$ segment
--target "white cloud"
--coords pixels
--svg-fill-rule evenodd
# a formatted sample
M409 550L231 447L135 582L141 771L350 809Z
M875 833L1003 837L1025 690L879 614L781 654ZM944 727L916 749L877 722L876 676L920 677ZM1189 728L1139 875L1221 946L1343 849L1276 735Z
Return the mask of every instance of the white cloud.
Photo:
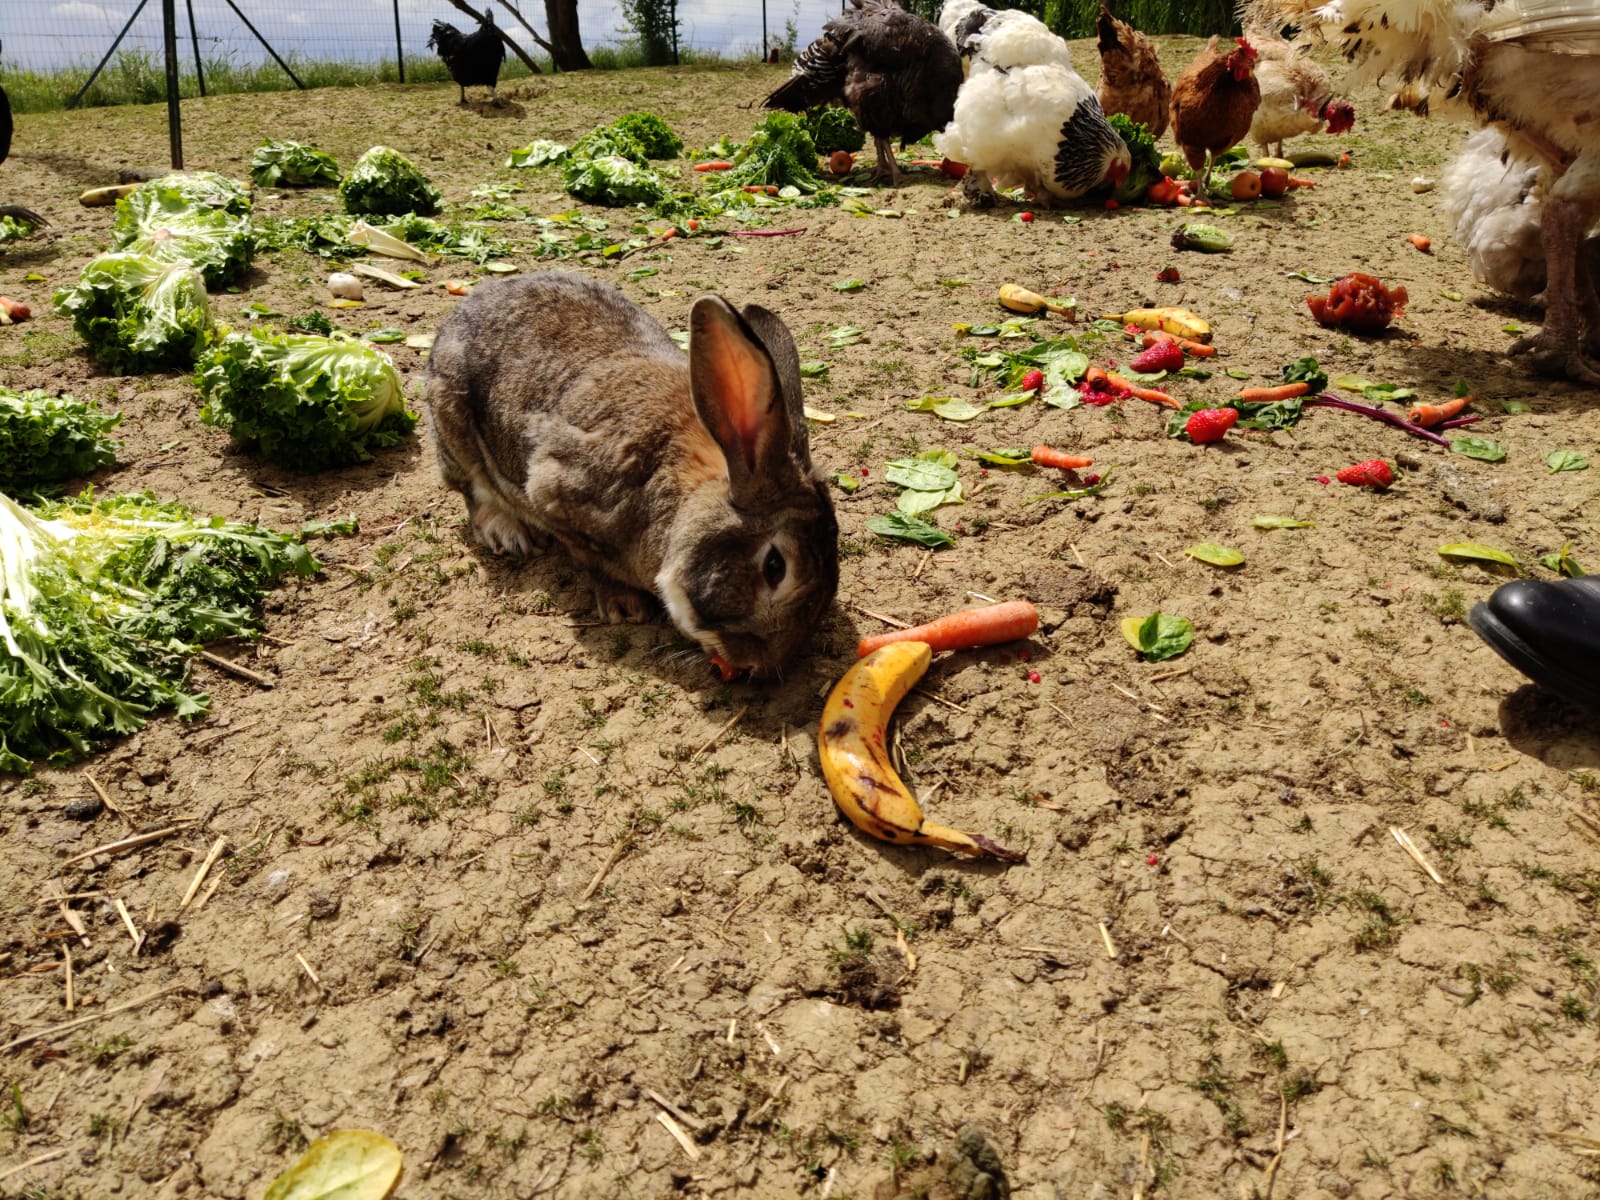
M52 16L70 19L95 19L107 21L126 20L126 10L120 12L102 5L89 3L84 0L69 0L68 3L55 5L50 11Z

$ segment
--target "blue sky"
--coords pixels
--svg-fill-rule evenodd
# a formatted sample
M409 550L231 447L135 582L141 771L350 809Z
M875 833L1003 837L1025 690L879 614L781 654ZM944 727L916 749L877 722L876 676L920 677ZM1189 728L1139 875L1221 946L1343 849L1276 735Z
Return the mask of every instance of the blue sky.
M394 0L234 0L242 11L283 56L361 60L394 55ZM94 64L138 5L136 0L9 0L0 6L0 67L38 69ZM732 54L755 51L761 43L761 0L680 0L681 43ZM185 64L192 60L186 6L192 5L200 36L202 57L253 63L264 56L258 44L224 0L177 0L180 43ZM444 0L399 0L402 36L407 55L427 53L425 43L431 22L437 18L461 24L468 20ZM767 0L768 30L780 37L786 20L795 19L803 45L838 7L838 0ZM579 0L580 24L586 46L614 43L627 36L616 0ZM123 45L159 53L161 44L161 0L149 0ZM542 0L522 0L521 10L541 33L544 28ZM515 22L495 3L501 25L528 40Z

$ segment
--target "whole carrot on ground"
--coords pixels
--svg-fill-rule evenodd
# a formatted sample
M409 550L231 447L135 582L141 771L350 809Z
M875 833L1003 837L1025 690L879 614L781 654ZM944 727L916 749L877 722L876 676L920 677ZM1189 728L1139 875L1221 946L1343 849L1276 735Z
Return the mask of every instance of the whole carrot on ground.
M1462 395L1440 404L1419 404L1412 407L1408 413L1408 419L1421 426L1430 428L1457 417L1472 401L1473 397L1469 395Z
M1031 459L1036 465L1061 469L1074 469L1093 466L1092 458L1071 455L1041 443L1031 450Z
M719 171L732 169L734 165L732 162L724 161L709 161L694 165L693 170L697 172Z
M919 641L928 644L935 652L965 649L1022 639L1031 635L1039 627L1036 608L1028 601L1012 601L954 613L908 629L896 630L863 639L858 644L858 658L864 657L881 646L900 641Z
M1174 408L1182 407L1178 401L1170 395L1157 389L1140 386L1113 372L1106 372L1106 379L1112 388L1126 391L1132 396L1141 400Z
M1310 393L1310 384L1304 380L1274 386L1242 389L1235 398L1241 401L1255 403L1271 403L1304 396Z

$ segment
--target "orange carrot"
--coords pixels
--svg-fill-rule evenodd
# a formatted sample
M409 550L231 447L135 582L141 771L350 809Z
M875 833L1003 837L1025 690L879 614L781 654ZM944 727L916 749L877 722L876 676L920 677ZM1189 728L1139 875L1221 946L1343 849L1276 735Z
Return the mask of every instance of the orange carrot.
M722 682L729 682L736 678L739 672L720 655L712 655L709 662L716 670Z
M697 172L721 171L732 169L734 164L728 161L709 161L693 165L693 170Z
M1416 249L1424 253L1429 253L1431 250L1431 239L1424 235L1419 233L1410 233L1409 240Z
M1408 418L1413 423L1427 427L1433 427L1460 414L1472 402L1473 397L1469 395L1458 396L1441 404L1418 404L1409 409Z
M935 652L965 649L1022 639L1034 633L1038 626L1038 615L1034 606L1026 601L1012 601L954 613L912 628L897 630L862 639L858 645L858 659L885 645L901 641L919 641L927 643Z
M1315 181L1309 179L1290 176L1287 182L1289 188L1313 188L1317 186Z
M1106 378L1112 389L1124 391L1138 399L1174 408L1182 407L1178 401L1168 394L1159 390L1136 385L1118 374L1107 372Z
M1083 377L1084 384L1090 391L1108 391L1112 389L1110 373L1100 367L1091 364L1085 371Z
M1304 380L1270 387L1245 388L1240 391L1235 398L1241 401L1255 403L1271 403L1295 398L1307 395L1311 390L1308 382Z
M1031 459L1036 465L1066 470L1093 466L1093 459L1085 457L1071 455L1041 443L1031 450Z

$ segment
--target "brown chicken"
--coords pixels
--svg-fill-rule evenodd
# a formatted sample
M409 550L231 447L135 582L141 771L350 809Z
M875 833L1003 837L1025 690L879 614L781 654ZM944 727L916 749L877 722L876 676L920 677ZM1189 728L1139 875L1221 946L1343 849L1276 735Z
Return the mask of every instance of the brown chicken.
M1148 37L1113 15L1108 5L1102 4L1098 21L1098 44L1101 66L1098 99L1105 114L1123 113L1131 120L1145 125L1152 137L1158 140L1167 128L1172 90L1161 69L1155 47Z
M1248 135L1253 117L1260 102L1260 89L1254 74L1256 51L1243 37L1233 39L1237 46L1227 55L1219 54L1219 39L1213 35L1208 45L1174 85L1171 107L1171 123L1175 141L1193 170L1193 192L1203 198L1214 158L1239 143Z

